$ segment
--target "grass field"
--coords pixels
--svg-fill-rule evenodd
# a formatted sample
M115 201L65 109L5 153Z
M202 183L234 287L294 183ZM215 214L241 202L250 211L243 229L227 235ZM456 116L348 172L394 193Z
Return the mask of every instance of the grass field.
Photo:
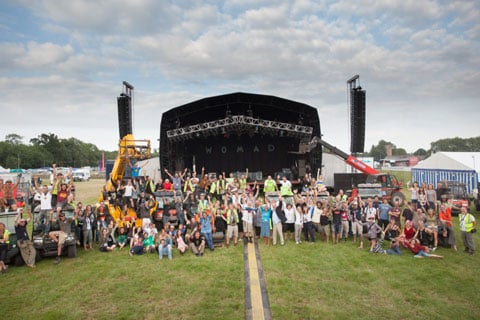
M54 265L52 259L43 259L34 270L24 267L11 267L9 273L1 276L2 292L0 302L3 318L10 319L239 319L245 318L243 267L243 247L239 246L207 251L204 257L198 258L190 254L181 256L175 252L173 261L159 261L155 254L130 257L126 250L109 253L79 250L79 256L74 259L63 258L61 265ZM267 247L261 244L260 251L273 319L479 319L480 303L476 300L480 294L480 282L478 274L479 255L471 257L461 252L456 253L449 249L439 249L437 253L445 256L444 260L415 259L406 250L402 256L389 256L369 254L366 249L360 250L351 242L334 245L322 243L297 245L288 241L285 246ZM94 204L103 181L93 180L87 183L77 183L77 200Z

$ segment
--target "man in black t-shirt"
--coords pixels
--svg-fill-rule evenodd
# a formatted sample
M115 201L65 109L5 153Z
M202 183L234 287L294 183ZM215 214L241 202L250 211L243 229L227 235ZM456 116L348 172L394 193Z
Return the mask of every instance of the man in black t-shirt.
M18 213L14 221L15 228L15 232L17 237L17 244L20 250L23 259L27 266L31 268L35 268L35 261L36 251L32 243L29 238L27 230L27 225L32 219L32 214L30 211L28 219L23 219L23 208L17 208L16 204L12 204L12 209L17 211Z

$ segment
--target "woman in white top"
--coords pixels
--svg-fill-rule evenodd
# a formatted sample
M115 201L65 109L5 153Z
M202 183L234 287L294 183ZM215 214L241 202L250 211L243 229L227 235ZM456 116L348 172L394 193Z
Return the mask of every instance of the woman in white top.
M302 243L301 242L301 234L303 226L303 210L302 205L298 204L297 204L295 212L295 221L294 225L295 229L295 238L296 244Z

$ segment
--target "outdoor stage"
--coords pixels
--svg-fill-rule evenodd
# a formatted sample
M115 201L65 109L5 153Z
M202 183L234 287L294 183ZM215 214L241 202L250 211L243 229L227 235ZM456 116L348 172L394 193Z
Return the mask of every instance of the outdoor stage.
M244 93L233 93L224 95L205 98L171 109L163 114L160 129L160 169L179 170L196 167L197 173L205 166L205 172L227 173L234 172L244 172L248 167L251 180L261 180L267 175L275 175L279 173L286 173L290 179L296 179L307 171L316 174L317 169L321 167L321 148L305 151L305 146L315 136L321 136L320 123L316 108L297 102L273 96Z

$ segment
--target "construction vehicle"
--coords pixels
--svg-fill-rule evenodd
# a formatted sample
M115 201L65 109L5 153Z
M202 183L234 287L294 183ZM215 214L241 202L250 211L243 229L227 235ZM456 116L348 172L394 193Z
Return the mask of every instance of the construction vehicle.
M119 127L120 138L118 148L118 153L111 171L106 183L104 192L113 194L124 179L127 167L127 164L132 164L137 161L150 158L150 140L135 140L132 131L132 102L134 86L123 80L123 91L117 99ZM119 222L122 226L122 211L119 206L115 206L114 198L108 198L108 210L114 221ZM136 213L130 208L127 216L136 217Z
M332 145L318 137L314 137L309 143L309 149L312 150L320 145L331 151L334 154L343 159L346 163L367 176L365 183L360 183L356 186L356 190L352 190L353 197L357 191L362 198L374 197L377 196L381 199L386 197L392 204L398 202L401 206L406 198L402 192L402 184L395 176L387 173L382 173L371 167L352 155L349 155Z

